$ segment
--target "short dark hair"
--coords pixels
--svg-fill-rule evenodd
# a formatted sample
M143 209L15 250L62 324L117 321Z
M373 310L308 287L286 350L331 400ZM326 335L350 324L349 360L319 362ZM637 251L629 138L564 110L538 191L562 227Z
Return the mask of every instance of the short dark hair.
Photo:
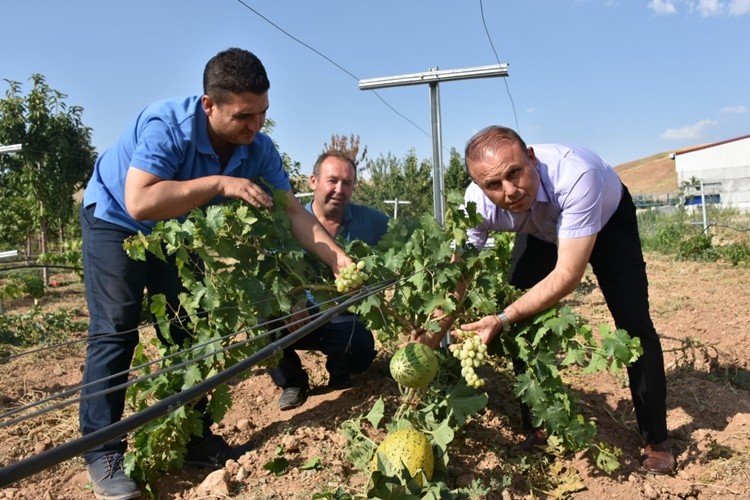
M501 143L517 144L521 147L523 151L527 151L527 145L516 131L507 127L495 125L484 128L472 136L467 143L465 150L464 159L468 172L468 164L470 160L480 159L486 151L497 149Z
M226 102L226 98L229 93L237 94L245 92L251 92L257 94L262 94L270 89L270 85L265 68L257 56L246 50L238 48L229 48L212 57L205 66L203 77L204 94L209 96L213 101L220 103Z
M355 161L349 156L345 153L341 151L337 150L329 150L319 155L313 167L312 175L318 180L320 176L321 164L328 158L332 157L339 158L348 162L351 166L353 170L355 181L357 177L357 169Z

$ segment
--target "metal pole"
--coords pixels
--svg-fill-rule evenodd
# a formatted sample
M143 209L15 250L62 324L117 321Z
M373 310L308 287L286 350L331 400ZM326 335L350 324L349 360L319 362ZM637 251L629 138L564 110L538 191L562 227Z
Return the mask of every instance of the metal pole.
M701 200L702 211L703 223L703 230L704 234L707 234L708 230L707 212L706 208L705 197L705 192L704 185L702 179L700 180Z
M401 204L411 204L411 202L409 201L402 201L397 198L393 200L384 200L384 203L389 204L394 204L394 214L393 218L397 220L398 210L398 205Z
M444 222L444 203L443 180L442 155L442 143L440 103L440 96L438 82L429 83L430 96L431 118L433 145L433 208L436 220L441 227ZM431 71L437 71L439 68L432 68Z
M442 225L444 221L444 204L442 154L441 123L439 93L438 86L440 82L478 78L501 77L508 76L508 64L492 65L452 70L440 70L434 68L427 72L408 74L390 77L373 78L359 81L359 90L372 90L380 88L425 84L430 85L430 97L433 152L433 182L435 219Z
M22 144L13 144L15 145L10 145L4 146L0 145L0 153L12 153L17 152L22 150Z

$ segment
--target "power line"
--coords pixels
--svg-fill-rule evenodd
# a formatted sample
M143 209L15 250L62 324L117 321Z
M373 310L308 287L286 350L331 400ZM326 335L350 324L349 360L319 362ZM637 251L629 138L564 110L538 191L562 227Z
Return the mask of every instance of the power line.
M275 28L293 40L315 53L329 62L346 74L357 81L361 80L357 76L321 52L288 32L250 6L242 0L236 0L242 5ZM377 92L373 91L374 94L389 108L395 113L419 130L428 137L431 137L430 133L426 131L413 121L398 111L390 104Z
M485 18L483 4L483 0L479 0L481 17L483 26L493 53L494 53L497 63L500 64L500 60L496 50L487 26ZM516 130L520 133L517 115L515 105L508 85L507 78L504 83L505 83L506 91L510 100L511 106L513 111L516 128Z

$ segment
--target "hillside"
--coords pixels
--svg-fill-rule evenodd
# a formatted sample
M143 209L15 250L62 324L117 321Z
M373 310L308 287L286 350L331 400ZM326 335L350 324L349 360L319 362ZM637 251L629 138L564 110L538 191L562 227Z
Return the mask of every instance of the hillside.
M651 156L616 166L615 170L633 195L640 194L654 194L678 191L678 183L674 160L670 158L673 153L695 148L696 146L687 147L655 154Z
M640 194L652 194L678 191L678 183L674 160L669 157L672 152L663 152L645 158L633 161L616 166L615 170L633 195Z

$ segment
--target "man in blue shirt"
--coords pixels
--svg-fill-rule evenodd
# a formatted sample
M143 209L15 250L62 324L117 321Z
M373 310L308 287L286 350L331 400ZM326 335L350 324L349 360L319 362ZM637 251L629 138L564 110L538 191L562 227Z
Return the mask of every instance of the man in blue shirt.
M204 95L155 102L142 111L113 146L100 155L86 189L81 209L85 293L90 316L89 341L84 370L80 409L80 429L85 436L120 420L124 409L125 389L104 392L127 381L128 375L111 376L128 371L137 343L144 288L150 296L164 294L172 311L180 315L178 295L183 289L173 260L166 263L150 254L145 262L130 260L123 249L124 240L139 231L149 233L159 219L183 218L193 209L236 197L256 207L270 208L273 200L258 183L261 178L276 188L287 190L292 234L303 247L315 254L336 273L352 261L310 213L294 197L279 154L270 138L260 132L269 106L268 91L270 85L263 63L249 51L233 48L218 53L205 66L203 78ZM97 499L124 500L141 496L137 486L122 470L122 460L127 444L122 438L90 450L84 456ZM195 436L189 443L185 463L221 466L233 451L221 437L211 433L211 418L205 416L202 436ZM189 335L174 323L171 328L172 338L179 343ZM195 407L205 407L205 400Z
M467 188L465 199L477 203L477 210L484 218L483 224L469 232L470 241L481 249L490 230L518 232L511 263L510 284L527 292L499 313L459 327L464 331L477 331L486 344L513 324L551 307L576 289L590 263L617 327L640 339L644 354L628 369L631 393L640 432L645 442L641 465L649 472L663 474L675 472L675 463L667 433L666 408L666 383L662 348L649 313L647 275L641 247L634 204L628 191L612 168L594 152L578 147L558 145L537 145L529 148L514 130L494 125L479 132L468 141L465 153L466 168L474 183ZM523 426L528 433L526 447L547 441L543 430L533 428L531 414L527 407L522 407ZM442 335L421 334L418 340L435 347L451 325L444 323ZM523 369L516 361L516 370Z
M282 358L277 366L268 370L276 386L284 389L278 403L281 410L289 410L300 406L305 402L309 388L309 379L295 350L318 350L327 355L326 368L329 374L328 387L335 389L351 387L350 374L363 372L370 366L376 354L373 335L356 315L347 313L336 317L284 350ZM374 247L387 230L388 216L371 208L349 202L356 180L356 166L352 159L337 151L330 151L320 155L315 163L310 180L314 199L304 207L314 215L331 236L340 237L347 241L359 240ZM299 328L308 312L304 310L299 312L287 326L289 332ZM308 306L314 307L313 303L309 301Z

